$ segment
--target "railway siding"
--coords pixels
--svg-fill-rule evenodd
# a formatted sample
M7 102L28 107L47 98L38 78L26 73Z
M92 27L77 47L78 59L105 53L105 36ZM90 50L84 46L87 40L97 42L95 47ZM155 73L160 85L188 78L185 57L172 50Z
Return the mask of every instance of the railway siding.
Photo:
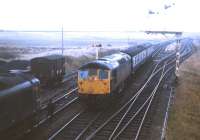
M97 131L94 132L96 133L91 133L88 135L89 134L85 134L89 136L88 137L86 136L87 137L83 136L83 137L87 139L91 139L91 138L95 137L96 140L98 136L98 139L103 139L101 138L105 139L105 137L108 138L107 133L108 132L110 132L110 128L112 125L109 125L108 130L107 128L106 131L102 131L103 133L102 135L100 131L99 133L100 134L100 135L95 135L98 133ZM60 133L59 136L62 136L60 137L54 138L57 139L64 139L68 138L65 136L69 136L69 133L72 133L69 131L73 129L71 128L66 129L68 130L64 130L62 131L67 133L68 132L69 132L68 135L63 134L65 133ZM139 101L138 100L136 101L139 107L139 104L146 99L146 96L148 96L148 94L150 91L148 89L150 88L146 89L148 90L148 92L147 91L143 94L147 94L146 95L145 98L141 97ZM159 71L154 73L156 74L152 74L156 77L155 78L157 79L159 75L157 75L157 73L161 71L163 69L158 67L157 69L159 70L154 69L157 71ZM95 130L97 129L96 126L97 126L97 125L94 125L99 121L94 121L97 122L93 124L91 128L90 126L91 130ZM75 122L78 122L79 125L79 121L77 121L76 120L73 124L72 126L75 126L77 129L77 126L75 125L73 125L77 123ZM145 128L147 128L150 126L148 122L148 127L146 127L146 123L145 125ZM100 126L100 127L97 128L103 128L104 126L103 127ZM135 109L131 111L135 111L134 110L137 108L133 108ZM169 67L171 64L172 63L168 62L170 64ZM152 91L152 95L154 94ZM140 108L139 110L136 112L139 112ZM128 118L131 116L127 116ZM171 68L170 66L169 71ZM98 124L98 127L99 126L99 122ZM154 82L155 80L155 79L153 80ZM100 119L101 122L102 119ZM101 125L102 123L102 122L100 123ZM152 88L154 87L153 85ZM95 129L92 128L94 128L95 126ZM77 131L72 131L75 132ZM172 62L174 62L173 60ZM163 68L165 68L164 66ZM138 116L140 116L139 114ZM103 117L99 117L101 118ZM111 118L113 118L112 116ZM102 129L104 130L106 129L104 129ZM112 133L108 133L110 134ZM74 137L73 135L72 137ZM137 118L136 119L137 121ZM99 130L101 129L98 129ZM70 138L71 140L71 137ZM114 138L115 140L115 137Z
M96 130L96 127L100 124L96 125L99 121L92 121L91 124L95 123L94 124L91 128L90 126L90 122L87 120L86 121L85 125L84 122L84 121L77 121L77 125L74 125L74 123L69 125L69 129L66 129L68 130L63 132L65 133L59 133L62 135L60 135L61 137L64 136L66 140L67 137L70 138L78 136L77 138L82 138L80 139L85 138L83 139L87 138L88 134L88 133L92 133L89 131L93 130L93 126L94 126ZM144 138L145 137L149 134L146 134L146 132L149 132L149 128L151 123L151 117L150 119L147 115L146 120L148 122L144 123L144 128L143 128L145 132ZM46 140L48 136L50 136L55 129L56 128L58 128L57 124L56 126L50 128L52 130L49 130L45 136ZM171 65L173 65L172 62L174 63L173 58L174 60L173 56L170 55L169 58L169 60L164 60L162 61L166 61ZM80 136L76 134L76 136L74 135L76 131L80 134L83 132L83 135L81 135ZM54 120L56 119L57 121L57 117L55 117L49 120L51 121L50 123ZM81 127L83 124L83 127L86 126L83 130L83 128L81 129L79 128L79 124ZM91 119L91 115L89 115L89 117L87 117L88 115L86 115L86 118ZM156 69L160 69L159 71L163 69L159 67ZM94 120L96 120L96 116L93 116ZM150 114L152 115L149 116L153 116L152 114L153 114L151 110ZM104 137L105 136L105 132L103 135L99 135ZM69 110L74 110L73 107ZM77 131L77 127L78 129L80 129L79 132ZM151 105L154 106L153 108L156 108L155 105ZM151 92L148 90L149 91L145 93L147 93ZM163 54L164 56L168 54ZM143 101L143 96L141 100ZM85 128L89 128L90 129L85 129ZM80 119L82 120L82 117ZM102 124L102 123L103 122L99 123ZM49 129L49 128L45 127L48 129ZM50 137L49 137L50 139L52 138ZM154 87L153 85L152 88ZM102 119L99 120L101 121ZM162 63L161 65L163 65ZM167 87L166 85L165 87ZM139 100L138 102L140 102ZM153 110L155 109L151 109ZM79 115L81 116L83 115ZM138 116L140 116L139 114ZM103 117L99 117L101 118ZM147 127L147 131L146 129ZM73 131L73 135L72 133ZM142 119L142 116L141 117ZM98 117L97 118L98 120ZM77 126L78 124L78 127ZM87 133L84 133L85 132ZM143 137L143 134L142 135Z

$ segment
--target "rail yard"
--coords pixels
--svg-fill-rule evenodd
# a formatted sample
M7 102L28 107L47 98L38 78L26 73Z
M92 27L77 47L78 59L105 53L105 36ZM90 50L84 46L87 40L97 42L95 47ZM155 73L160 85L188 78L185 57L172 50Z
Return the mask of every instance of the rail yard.
M9 107L9 111L4 111L8 114L0 114L0 122L5 125L0 126L0 137L3 139L18 139L23 140L27 139L34 140L46 139L50 140L81 139L107 139L111 140L120 139L158 139L162 134L162 128L155 129L162 126L167 106L167 102L171 92L173 92L173 86L176 81L175 75L176 61L176 49L168 51L167 47L176 41L166 41L158 44L150 45L142 44L133 49L101 58L84 65L78 70L66 75L64 73L64 60L62 56L51 56L33 59L31 66L31 71L0 75L0 83L2 83L0 94L0 103L4 110ZM180 41L181 46L179 50L180 54L180 63L192 55L193 49L193 44L192 39L185 38ZM16 77L16 81L9 85L8 81L14 76ZM105 97L99 99L98 93ZM50 68L41 70L42 66ZM3 104L7 99L7 105ZM20 101L13 101L14 99L18 99ZM90 71L92 73L89 78ZM31 96L25 96L26 94ZM13 105L10 105L11 101ZM19 112L21 116L18 116Z

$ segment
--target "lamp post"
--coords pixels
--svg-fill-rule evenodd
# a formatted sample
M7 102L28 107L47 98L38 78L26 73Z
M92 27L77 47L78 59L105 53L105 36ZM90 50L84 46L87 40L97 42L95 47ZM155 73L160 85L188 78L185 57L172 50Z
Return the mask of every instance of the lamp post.
M102 44L94 44L91 46L96 48L96 59L99 59L99 50L102 46Z

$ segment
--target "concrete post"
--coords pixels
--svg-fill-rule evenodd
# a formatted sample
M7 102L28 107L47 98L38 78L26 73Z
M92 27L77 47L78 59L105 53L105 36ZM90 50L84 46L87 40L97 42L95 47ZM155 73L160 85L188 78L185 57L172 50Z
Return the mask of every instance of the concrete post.
M175 74L177 79L179 76L179 72L180 58L180 51L179 53L180 49L180 39L177 39L176 50L176 65Z

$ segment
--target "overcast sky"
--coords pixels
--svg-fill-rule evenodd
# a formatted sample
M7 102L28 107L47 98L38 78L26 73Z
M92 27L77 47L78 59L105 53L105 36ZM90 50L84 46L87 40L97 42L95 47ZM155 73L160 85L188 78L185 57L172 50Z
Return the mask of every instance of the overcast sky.
M101 31L119 31L132 30L136 31L145 30L168 30L200 32L200 7L199 9L200 3L198 0L0 0L0 29L19 30L59 30L63 25L64 30L79 31L92 31L96 30ZM164 10L164 5L173 5L169 8ZM149 14L149 10L151 10L160 14Z

